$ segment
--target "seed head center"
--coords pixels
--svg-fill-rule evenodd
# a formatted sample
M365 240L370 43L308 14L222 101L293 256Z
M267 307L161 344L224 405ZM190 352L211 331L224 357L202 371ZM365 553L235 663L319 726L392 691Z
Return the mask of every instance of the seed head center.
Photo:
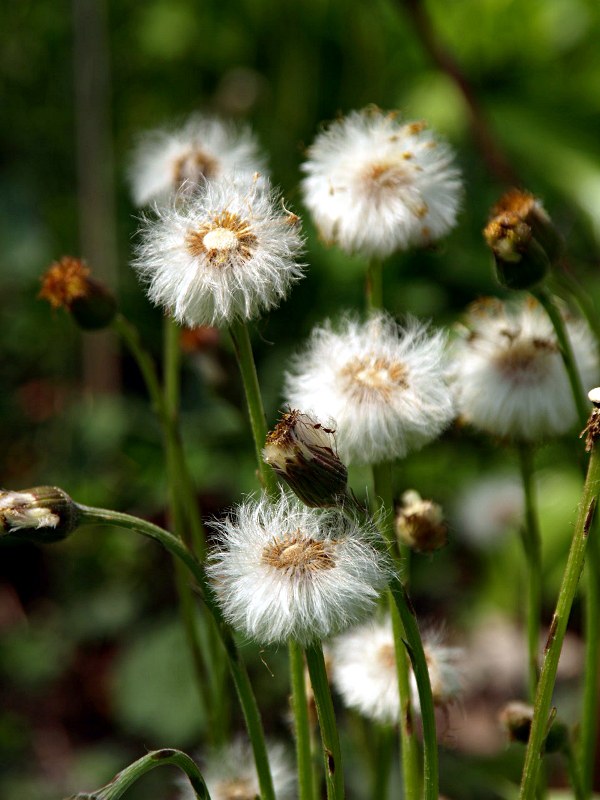
M382 357L371 356L363 358L356 358L344 366L340 373L351 393L359 399L366 399L370 397L380 397L387 400L395 389L408 389L407 370L403 362L391 361Z
M196 229L188 232L186 239L187 250L192 256L199 257L207 261L211 266L242 265L252 257L257 242L257 238L250 222L229 211L225 211L218 214L202 224Z
M179 187L185 182L198 183L201 178L211 179L215 177L217 170L217 163L215 159L200 149L192 149L180 156L175 162L173 166L173 178L175 186Z
M251 781L243 778L224 780L218 784L218 796L224 800L254 800L257 796Z
M263 549L262 558L263 563L278 569L297 574L329 569L335 567L335 562L326 542L302 537L302 531L298 530L293 533L285 535L282 539L274 540Z
M378 650L377 655L378 660L383 668L393 670L396 666L396 662L394 646L388 643L384 643Z
M407 165L405 158L401 161L395 160L376 162L367 165L359 176L365 192L375 201L394 191L411 183L411 167Z
M549 357L557 352L557 344L550 340L537 338L511 342L510 346L499 355L497 363L502 374L515 383L522 384L534 384L544 377L549 367Z

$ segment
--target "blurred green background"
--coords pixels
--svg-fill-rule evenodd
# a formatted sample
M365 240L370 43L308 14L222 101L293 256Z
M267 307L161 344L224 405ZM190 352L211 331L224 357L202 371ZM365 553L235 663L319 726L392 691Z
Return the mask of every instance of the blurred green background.
M403 0L270 2L266 0L151 0L136 2L25 0L3 5L0 204L1 264L0 458L2 486L13 490L46 483L60 485L79 501L116 508L163 521L166 490L159 428L150 410L136 366L109 334L81 334L67 316L37 299L40 274L63 253L81 256L114 288L124 313L135 320L158 362L161 354L161 313L149 305L129 265L136 222L126 180L130 153L140 132L203 110L250 122L269 157L273 179L282 186L289 207L304 217L309 272L283 307L255 326L256 353L270 424L282 402L281 383L287 359L318 320L362 305L364 263L323 247L304 214L297 186L303 153L324 120L370 103L401 110L407 119L425 119L453 144L466 181L465 201L457 229L433 250L393 257L385 266L385 302L394 313L410 312L449 325L475 297L497 291L480 233L490 207L507 184L506 176L492 169L474 138L469 110L455 81L434 62ZM176 615L170 562L154 545L120 532L97 530L44 550L32 545L4 545L0 551L0 797L15 800L48 800L98 785L149 747L199 745L205 723L190 681L190 667ZM595 300L600 297L600 5L594 0L433 0L424 4L437 42L451 53L479 101L495 141L518 182L541 197L566 238L571 268ZM255 488L254 463L239 385L228 341L224 337L184 356L182 410L184 438L204 515L209 517ZM455 632L467 631L491 608L518 619L520 596L503 569L520 570L520 550L511 542L483 552L458 540L433 558L415 558L414 593L419 612ZM483 470L514 471L514 454L467 431L454 431L403 464L397 481L445 504L450 514L464 488ZM539 451L548 617L551 611L579 488L577 453L572 436ZM505 781L518 775L519 751L501 747L493 758L453 746L450 735L444 762L444 792L453 798L508 797ZM266 698L267 727L272 734L286 732L280 710L287 694L284 654L268 653L269 672L249 647L252 677ZM155 775L131 797L171 797L170 776ZM577 714L577 681L564 701ZM367 476L358 470L351 477L362 493ZM234 726L241 725L233 702Z

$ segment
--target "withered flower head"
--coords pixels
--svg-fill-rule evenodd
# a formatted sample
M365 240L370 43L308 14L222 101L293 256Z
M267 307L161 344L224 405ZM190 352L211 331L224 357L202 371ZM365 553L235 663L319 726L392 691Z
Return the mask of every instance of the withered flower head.
M494 256L498 280L505 287L515 289L527 289L542 281L546 276L551 266L560 256L562 248L562 239L539 199L530 193L511 188L492 209L488 223L484 231L484 237Z
M62 307L71 313L79 326L86 330L96 330L108 326L116 313L116 302L114 296L102 283L91 277L91 271L82 260L69 256L65 256L53 263L42 277L39 297L48 301L54 309Z
M63 490L56 487L42 486L18 492L14 491L0 490L0 537L11 534L15 538L21 538L40 543L49 543L63 539L77 527L79 519L79 508Z
M305 504L312 507L325 507L337 504L346 491L347 483L347 468L337 455L333 429L325 426L314 418L298 410L283 413L275 428L268 435L262 457L288 485Z
M534 713L533 706L520 701L510 701L501 711L499 715L500 722L507 732L510 741L528 744ZM551 753L563 750L568 743L569 735L567 726L559 720L555 719L551 723L545 743L545 751Z
M442 510L440 505L430 500L423 500L417 491L411 490L404 493L402 497L402 504L398 511L396 518L396 531L400 541L418 552L429 553L441 548L447 544L448 528L444 521Z

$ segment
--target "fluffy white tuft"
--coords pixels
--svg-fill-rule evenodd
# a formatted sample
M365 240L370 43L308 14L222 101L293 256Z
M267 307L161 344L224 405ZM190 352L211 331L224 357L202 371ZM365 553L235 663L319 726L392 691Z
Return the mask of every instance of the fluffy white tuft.
M483 549L492 549L499 546L504 540L507 534L518 529L524 518L524 500L522 483L517 476L505 475L492 475L471 483L460 493L455 505L456 531L457 535L467 541L472 546Z
M202 774L212 800L254 800L260 796L260 788L250 744L242 739L236 739L231 743L211 753L207 758L202 760ZM294 800L296 796L296 773L284 747L279 744L267 743L267 752L275 795L278 800ZM187 779L182 777L178 780L179 790L176 800L196 800L196 795Z
M275 306L287 295L291 286L304 275L302 267L296 260L302 250L303 244L298 217L283 210L278 193L269 190L265 181L240 180L209 181L204 188L185 203L175 201L168 207L156 208L156 218L144 217L133 265L145 282L150 300L168 309L178 321L192 327L204 325L225 325L237 318L250 319Z
M455 345L454 374L459 413L465 421L494 435L532 441L563 433L573 426L576 420L576 410L569 382L552 325L541 305L529 300L510 306L496 300L481 301L471 309L466 326L465 334ZM566 318L566 327L584 389L590 389L599 382L598 353L592 333L584 321Z
M378 622L372 622L338 637L333 644L331 666L333 684L347 706L355 709L368 718L384 723L395 723L399 720L400 708L393 633L389 616ZM445 705L455 698L460 689L461 679L457 665L462 653L460 649L441 646L439 634L430 632L424 636L424 649L429 671L434 704ZM418 695L414 676L411 671L411 692L415 710L419 711Z
M370 107L347 116L330 124L316 139L308 151L308 159L301 168L308 176L301 181L305 203L325 240L337 244L347 252L357 252L367 256L386 256L398 250L425 245L442 237L454 226L462 192L460 173L454 164L452 150L439 140L421 123L402 123L396 115Z
M49 508L38 505L39 500L33 493L6 491L0 494L0 527L12 532L24 529L56 528L60 522L60 517Z
M307 507L283 492L275 503L263 495L259 500L251 499L236 508L235 515L213 525L220 537L219 549L211 555L207 569L213 580L225 618L248 637L262 644L281 643L293 639L303 644L332 635L364 618L373 608L389 577L389 567L386 558L371 544L376 533L336 509L316 509Z
M206 180L216 180L235 174L265 173L265 160L253 135L247 127L239 128L218 118L195 114L182 127L175 129L160 129L147 132L141 137L133 155L129 175L134 202L139 206L167 202L178 193L191 193Z
M372 464L403 457L410 451L416 450L440 434L450 423L454 415L453 402L445 374L445 333L431 331L428 326L410 317L402 327L387 314L376 313L364 324L347 317L337 331L328 323L314 330L307 347L295 360L292 371L286 377L286 396L290 406L312 412L319 418L331 417L335 420L337 445L340 456L346 463Z

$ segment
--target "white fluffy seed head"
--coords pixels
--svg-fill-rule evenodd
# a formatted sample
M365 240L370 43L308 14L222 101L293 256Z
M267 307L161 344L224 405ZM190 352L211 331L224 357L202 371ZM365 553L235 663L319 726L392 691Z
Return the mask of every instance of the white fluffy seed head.
M269 190L265 180L238 179L207 182L203 190L184 202L173 202L169 207L157 208L155 217L144 217L133 266L147 285L148 295L153 302L168 309L178 321L191 327L228 324L235 319L250 319L275 306L287 295L292 285L303 276L302 266L296 262L304 246L298 217L284 210L278 194Z
M573 426L576 420L576 410L569 382L552 325L543 309L535 301L529 300L513 305L504 304L498 300L483 300L471 308L463 335L456 344L453 370L459 413L463 419L478 428L498 436L533 441L561 434ZM584 321L565 317L567 331L583 386L587 390L599 382L598 353L592 333Z
M192 193L207 180L215 180L234 175L251 175L256 172L265 173L265 159L260 153L257 142L247 127L239 128L215 117L195 114L181 127L173 129L160 129L147 132L141 137L133 154L129 175L134 202L138 207L153 203L165 203L176 195Z
M440 434L450 423L454 415L453 402L446 378L445 353L446 335L410 317L399 326L388 314L376 313L365 324L347 317L336 331L329 322L314 331L305 350L296 357L292 371L286 375L286 397L290 406L305 409L320 418L332 417L335 421L338 452L345 463L371 464L403 457L410 451L416 450Z
M488 476L470 483L459 493L454 509L456 536L465 540L473 547L485 550L498 547L505 539L506 535L518 529L524 519L524 500L522 482L515 476L498 474Z
M244 739L236 739L231 743L213 752L202 761L202 774L212 800L256 800L260 795L260 788L251 747ZM280 800L293 800L296 796L296 775L295 770L284 747L279 744L267 743L267 753L275 795ZM185 777L178 780L179 786L177 800L196 800L196 795L189 782Z
M445 235L455 224L462 191L459 171L454 164L452 151L421 123L402 123L394 113L385 113L370 106L332 123L320 133L308 151L308 158L302 167L307 176L301 181L305 203L324 239L339 246L347 252L384 257L396 251L427 244Z
M372 544L376 533L338 510L309 508L283 492L274 503L264 496L257 500L251 499L239 506L234 515L213 525L219 536L219 547L211 556L207 570L213 581L225 617L235 628L260 644L282 643L292 639L304 644L327 637L354 624L372 610L389 576L389 565L386 559Z
M332 676L333 684L347 706L355 709L368 718L384 723L396 723L400 716L400 705L393 633L390 618L386 617L378 622L372 622L348 632L335 640L332 651ZM461 658L461 649L441 646L439 633L424 634L424 649L428 667L434 703L438 705L446 705L456 697L460 689L461 681L458 665ZM420 711L415 678L411 671L411 692L415 710Z

